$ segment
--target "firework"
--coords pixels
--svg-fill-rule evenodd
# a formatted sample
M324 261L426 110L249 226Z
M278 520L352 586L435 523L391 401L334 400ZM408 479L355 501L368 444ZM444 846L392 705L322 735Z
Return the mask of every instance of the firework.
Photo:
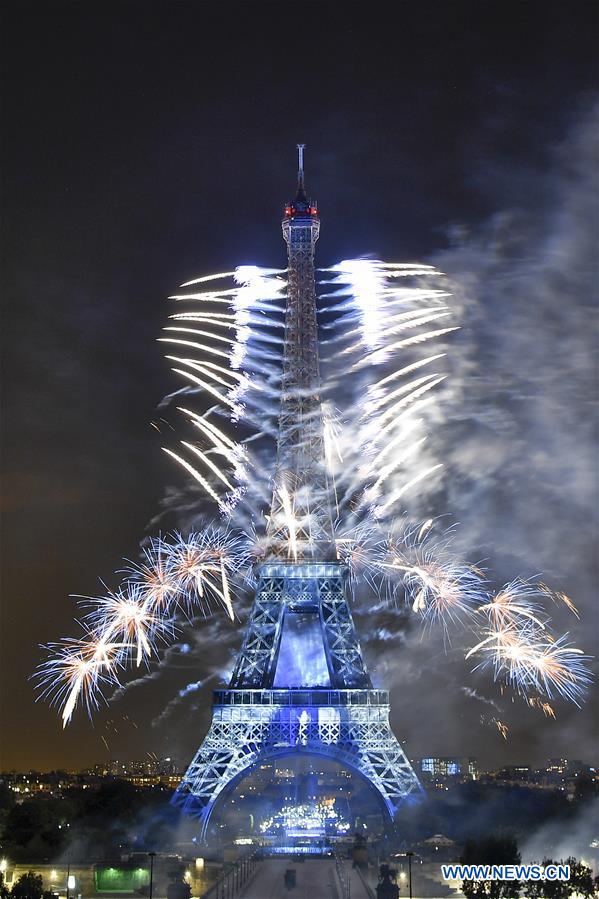
M487 615L492 625L498 628L515 626L522 620L531 622L541 629L545 629L545 624L542 605L532 600L541 597L551 596L545 585L536 585L517 577L505 586L487 603L480 606L478 611Z
M181 583L172 569L169 548L160 538L152 538L149 546L143 549L142 560L138 563L130 562L124 572L126 579L139 584L145 602L154 613L161 612L167 615L174 611L174 607L178 605L181 588Z
M474 617L484 594L483 574L477 567L457 561L449 551L450 535L446 534L444 540L434 543L431 538L432 519L419 526L407 528L399 538L390 538L379 546L374 564L380 570L388 589L396 595L399 589L403 590L404 599L414 613L419 614L425 624L440 623L446 633L449 624Z
M528 696L524 699L530 707L540 709L546 717L556 720L556 714L551 704L545 701L541 697L535 696Z
M288 530L289 538L289 556L297 562L297 522L293 510L291 497L284 483L279 489L279 493L281 498L285 519L286 526Z
M350 373L369 368L378 375L367 391L361 415L356 422L356 409L341 409L332 416L330 403L323 404L324 446L340 528L353 527L351 508L358 493L365 511L371 504L381 522L390 516L404 495L438 471L441 463L421 464L419 453L424 437L412 439L411 432L424 422L415 421L414 414L427 408L430 394L443 383L446 375L432 371L409 381L409 374L443 359L445 352L429 354L423 359L405 356L429 341L449 334L455 327L428 327L451 313L445 301L449 294L438 286L439 273L428 265L384 263L378 260L347 260L324 271L323 327L333 331L329 344L335 347L322 390L327 394ZM234 271L195 279L182 286L204 288L174 295L176 303L189 302L189 310L174 313L162 341L194 352L168 356L175 372L191 385L187 390L205 395L215 411L234 427L237 423L276 436L281 384L281 340L286 284L281 271L243 265ZM234 521L242 483L247 484L249 465L254 483L262 476L246 450L240 459L239 441L223 442L224 432L209 434L206 416L180 406L180 410L208 441L208 446L181 440L181 449L163 448ZM288 526L288 557L294 558L292 543L296 529ZM223 465L209 456L220 453ZM264 483L257 493L269 495ZM294 518L286 513L289 526Z
M44 648L50 652L50 656L38 669L35 676L39 698L49 700L51 704L60 707L64 728L69 723L77 704L81 702L90 714L99 707L99 701L104 698L104 688L119 686L117 671L121 665L120 656L122 645L107 642L105 638L89 634L80 639L65 639L60 643L50 644Z
M508 737L509 729L507 725L496 717L492 718L492 722L497 728L503 739L507 741Z
M139 584L143 595L149 597L153 608L157 606L167 609L173 606L190 617L198 611L207 612L211 606L211 602L214 598L224 606L230 618L234 619L229 578L247 564L248 558L247 540L241 535L216 528L210 528L205 531L191 534L185 538L177 532L169 538L153 539L144 553L145 559L143 563L129 567L129 578Z
M481 605L478 611L487 618L488 623L482 634L483 639L470 649L465 658L479 656L483 659L476 668L492 667L495 680L510 686L533 706L539 708L549 717L555 717L553 708L540 697L528 698L531 691L549 699L558 696L579 705L592 679L587 667L588 657L569 643L567 634L557 639L553 636L549 627L549 617L543 608L543 599L562 600L577 615L576 609L570 599L562 594L555 594L543 583L536 584L517 578L507 584L488 602Z
M491 625L483 639L467 652L466 659L478 655L483 657L474 670L492 666L495 680L511 687L518 693L525 696L530 692L538 693L550 699L558 696L579 706L591 682L591 675L587 666L589 657L568 642L568 633L556 639L531 620L518 623Z
M377 549L381 536L374 523L366 519L354 527L341 532L336 539L337 558L348 567L350 586L354 595L361 582L366 582L375 593L379 590L376 578L377 570L374 565Z
M145 659L157 654L157 642L164 641L173 633L173 621L156 608L147 593L146 585L139 582L132 581L125 583L114 592L109 591L105 596L87 599L85 604L91 606L91 610L85 617L91 624L90 630L105 642L113 641L118 645L135 649L137 667Z
M120 686L118 672L133 664L137 666L158 656L159 646L172 640L176 632L174 616L182 611L189 617L197 611L206 612L214 600L223 605L231 621L234 617L230 577L241 570L249 561L247 542L241 535L213 527L201 533L194 533L185 539L178 533L167 539L153 538L144 550L140 562L128 564L123 571L124 581L117 590L95 598L80 598L88 611L85 617L86 633L82 639L66 639L61 643L47 646L50 656L39 668L35 676L40 696L61 707L64 727L69 722L77 705L82 704L90 715L98 706L106 688Z
M477 658L476 669L488 668L503 690L509 688L548 717L556 717L550 699L557 697L579 704L590 682L586 656L564 637L552 638L547 601L561 604L578 616L574 602L564 594L517 577L491 597L481 568L456 558L448 531L437 541L434 519L397 528L404 501L439 479L443 468L425 434L444 389L445 340L455 330L440 273L429 265L388 263L357 258L324 270L319 314L327 356L322 362L322 434L324 459L334 507L336 556L347 566L354 596L364 582L380 601L400 598L427 630L438 625L445 637L459 623L478 635L466 658ZM185 291L170 297L178 305L161 341L170 347L167 358L185 385L162 402L185 396L186 402L175 407L190 434L176 448L162 447L218 508L226 524L199 532L150 538L138 562L127 562L121 585L100 598L88 600L84 637L48 646L51 655L38 671L40 694L61 707L65 726L79 705L91 713L124 668L148 663L175 634L177 618L190 619L219 607L234 621L236 591L243 589L251 575L250 558L263 560L281 553L296 562L302 534L311 533L309 507L284 484L272 484L281 401L286 272L242 265L233 271L195 278L182 285ZM279 502L283 539L271 544L265 534L263 509L273 491ZM491 719L505 740L509 729L501 720Z

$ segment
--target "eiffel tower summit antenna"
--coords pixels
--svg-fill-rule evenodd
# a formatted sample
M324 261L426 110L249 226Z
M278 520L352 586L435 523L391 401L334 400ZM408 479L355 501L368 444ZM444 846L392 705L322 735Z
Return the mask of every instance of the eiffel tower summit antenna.
M298 144L298 182L296 198L284 206L282 229L288 252L288 285L285 318L282 385L275 470L267 532L269 550L266 561L256 569L257 588L241 649L228 687L214 691L211 725L172 800L199 820L201 840L208 840L213 810L255 766L292 753L324 756L353 771L371 785L390 824L401 804L419 799L423 790L389 724L389 693L385 690L374 689L362 655L347 597L347 568L337 558L325 454L319 366L314 257L320 226L317 203L306 194L304 179L304 144Z
M301 143L301 144L297 143L298 155L298 194L304 191L304 154L305 144Z

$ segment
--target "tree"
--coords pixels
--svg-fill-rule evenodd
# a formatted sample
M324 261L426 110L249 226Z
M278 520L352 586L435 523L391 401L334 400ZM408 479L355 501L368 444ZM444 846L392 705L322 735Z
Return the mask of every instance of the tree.
M0 871L0 899L8 899L9 895L9 891L5 884L5 877L4 872Z
M595 779L587 774L582 774L576 778L575 793L575 800L578 802L583 802L594 799L595 797L599 796L599 785Z
M567 899L576 894L589 899L595 895L595 886L591 869L587 866L570 856L566 861L555 862L550 859L543 860L542 864L545 868L550 865L570 865L570 877L568 881L553 881L549 880L535 881L528 881L525 886L525 896L529 899Z
M115 780L115 781L102 784L99 789L86 796L81 811L81 818L85 821L102 827L115 821L128 822L132 821L142 805L142 800L139 792L135 786L127 781Z
M578 861L574 857L570 857L565 861L570 867L570 879L567 883L572 884L572 891L570 895L577 894L585 897L591 897L596 895L595 886L592 871L588 866Z
M22 875L14 885L11 892L11 899L42 899L43 891L43 885L42 876L29 871L28 873Z
M499 865L518 864L522 861L516 841L512 836L503 837L491 837L481 840L470 840L465 842L460 863L470 865ZM516 899L520 894L520 885L519 881L477 880L463 880L462 885L462 891L467 899Z
M61 806L61 800L49 800L35 797L15 806L7 813L3 830L3 847L13 860L27 863L47 861L61 851L65 841L66 829L61 827L64 813Z
M0 810L7 810L11 808L15 805L15 800L14 793L5 781L0 781Z

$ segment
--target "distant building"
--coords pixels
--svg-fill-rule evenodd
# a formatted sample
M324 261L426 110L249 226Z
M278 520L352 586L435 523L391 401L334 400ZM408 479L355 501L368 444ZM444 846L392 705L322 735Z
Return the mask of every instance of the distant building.
M455 860L460 855L460 847L451 839L441 834L437 834L427 839L422 841L416 845L416 849L419 856L426 860L433 859L438 862Z
M419 760L418 768L422 774L424 780L430 780L447 779L452 778L456 780L477 780L479 775L477 759L473 757L426 757Z
M514 783L525 782L531 780L532 770L528 765L513 765L511 766L507 766L494 773L494 779Z
M584 771L588 771L589 769L582 761L578 760L562 758L553 758L548 760L546 770L550 774L557 774L561 775L578 773Z
M153 783L160 782L160 778L178 776L178 764L170 757L163 758L152 758L144 760L121 761L116 758L97 765L83 773L97 777L113 777L135 782L140 779L151 778ZM138 785L144 785L142 781Z

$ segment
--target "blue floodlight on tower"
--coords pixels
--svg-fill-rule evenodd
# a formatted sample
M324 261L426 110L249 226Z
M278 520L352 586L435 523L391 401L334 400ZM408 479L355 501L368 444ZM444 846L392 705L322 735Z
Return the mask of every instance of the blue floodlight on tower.
M347 598L347 567L337 561L324 449L324 434L320 389L314 255L320 224L316 203L307 195L304 183L303 144L298 144L298 178L296 198L285 205L282 227L288 250L288 292L285 319L283 379L276 462L268 527L270 558L257 569L258 585L247 629L229 687L214 691L212 724L175 794L174 801L200 820L203 840L215 805L256 765L289 753L317 754L334 760L366 779L377 792L391 821L402 803L419 798L423 790L389 724L389 693L373 689L362 655Z

